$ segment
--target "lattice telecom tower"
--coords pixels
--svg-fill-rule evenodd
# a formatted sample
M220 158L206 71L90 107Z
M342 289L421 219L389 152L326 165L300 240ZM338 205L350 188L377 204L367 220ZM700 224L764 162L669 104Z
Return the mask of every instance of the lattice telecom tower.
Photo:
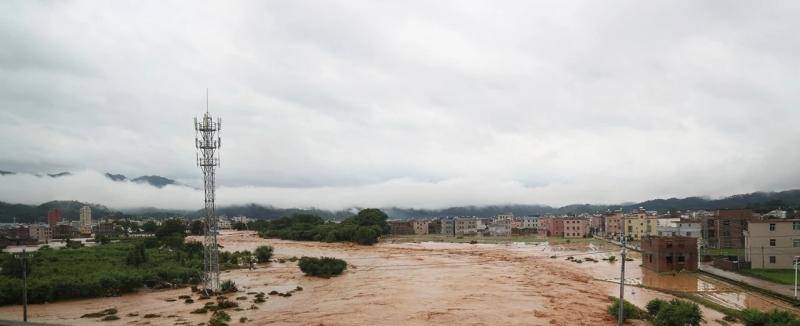
M215 211L215 171L220 162L217 151L221 146L221 140L219 136L221 129L221 118L214 121L208 111L208 94L207 96L207 110L201 120L194 119L194 125L196 133L195 143L197 150L197 164L203 172L205 199L204 248L204 277L203 282L204 290L209 290L215 292L219 291L219 251L217 239L218 231L218 221Z

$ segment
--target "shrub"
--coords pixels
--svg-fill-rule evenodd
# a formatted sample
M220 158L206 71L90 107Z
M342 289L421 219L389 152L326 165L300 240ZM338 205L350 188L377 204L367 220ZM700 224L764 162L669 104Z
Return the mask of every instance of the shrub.
M137 267L144 263L148 260L144 244L138 244L130 251L128 253L126 257L126 264Z
M307 275L328 278L340 274L345 270L347 265L345 261L343 260L330 257L322 257L318 258L312 257L301 257L298 264L299 268Z
M649 316L653 316L657 315L657 314L664 305L668 304L669 303L664 300L658 299L654 299L649 302L646 306L646 310L647 310Z
M220 291L223 293L229 293L236 292L239 290L238 289L234 281L230 280L226 280L220 284Z
M222 326L227 325L227 322L231 320L231 317L225 312L221 310L218 310L213 313L209 321L208 325L211 326Z
M763 312L756 309L746 309L742 311L742 320L746 326L793 326L800 325L800 319L796 316L788 312L775 309L769 312Z
M633 319L645 319L647 316L645 312L639 308L627 301L624 301L623 308L624 312L623 320ZM609 306L608 311L615 319L619 318L618 314L619 312L619 299L612 297L613 303Z
M110 321L119 320L120 318L116 315L108 315L101 319L103 321Z
M363 245L370 245L376 243L378 239L379 233L375 228L371 227L358 227L355 232L353 236L353 240L357 243Z
M667 302L660 300L652 300L647 306L652 321L654 326L699 326L702 321L702 313L698 305L694 303L676 299Z
M259 246L255 251L256 261L259 263L263 263L268 262L271 258L273 254L273 248L270 246Z
M612 262L616 261L616 257L613 255L612 255L608 257L608 261L611 262Z

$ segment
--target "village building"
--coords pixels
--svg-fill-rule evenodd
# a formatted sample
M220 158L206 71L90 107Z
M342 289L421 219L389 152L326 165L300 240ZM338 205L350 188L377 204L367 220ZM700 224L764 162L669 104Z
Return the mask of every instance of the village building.
M800 254L800 219L766 219L757 221L750 221L748 228L745 232L745 259L751 263L751 268L756 269L789 269L793 268L793 262Z
M409 235L414 234L414 227L411 221L388 221L390 228L390 233L394 235Z
M477 227L478 219L476 218L455 218L455 235L476 235L478 231Z
M678 271L684 270L691 271L696 271L698 266L698 253L697 238L691 237L672 236L668 237L658 236L646 236L641 240L642 266L657 272Z
M581 238L589 236L589 220L582 218L564 218L563 221L563 233L565 238Z
M743 248L745 244L744 233L748 228L748 222L753 219L753 214L752 210L746 209L737 209L735 210L717 210L714 215L703 219L703 237L706 241L706 245L711 248L732 248L736 249Z
M429 224L429 221L423 220L413 220L412 222L412 226L414 230L414 234L421 235L428 234L429 232L428 228Z

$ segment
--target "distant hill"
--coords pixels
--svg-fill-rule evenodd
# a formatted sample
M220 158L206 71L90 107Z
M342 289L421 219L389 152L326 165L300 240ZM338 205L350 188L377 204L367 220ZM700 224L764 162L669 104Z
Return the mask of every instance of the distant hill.
M175 181L175 180L160 176L156 175L148 175L130 179L130 181L138 183L144 183L158 188L162 188L168 185L181 185ZM128 180L126 176L122 174L114 174L106 172L105 176L111 180L121 182Z
M23 223L46 222L47 212L54 208L58 208L62 210L62 218L65 220L78 220L80 208L86 205L92 207L92 217L97 218L112 216L123 217L123 213L113 210L101 205L95 204L87 204L76 201L52 201L37 205L11 204L10 203L0 202L0 222L8 223L14 221Z
M64 171L66 172L62 172L51 174L46 174L49 176L53 178L61 177L66 176L72 175L70 174L72 173Z
M519 216L528 215L598 213L620 209L631 211L640 207L661 212L673 210L705 210L749 208L762 213L775 209L800 209L800 190L789 190L778 192L759 192L732 196L719 199L712 199L700 197L657 199L636 203L627 203L620 205L602 205L580 204L569 205L558 208L544 205L505 205L450 207L443 209L415 209L391 207L381 209L391 218L419 218L449 216L466 216L489 217L509 212ZM216 208L218 215L235 216L246 216L259 219L273 219L297 213L305 213L318 215L322 217L340 220L352 215L359 209L355 208L346 210L334 211L318 209L278 208L267 205L250 204L221 207ZM39 205L25 205L0 202L0 222L11 222L14 216L18 222L42 221L49 209L56 207L63 209L65 219L72 220L78 219L79 209L85 204L75 201L52 201ZM181 217L198 218L203 216L203 210L178 210L151 208L128 209L123 212L113 210L101 205L89 204L92 208L94 217L98 218L107 216L128 217L147 217L162 218Z
M125 181L127 177L121 174L117 174L105 173L105 176L110 179L114 181Z
M16 174L15 172L7 171L0 170L0 176L5 175L12 175Z
M131 181L139 183L146 183L156 187L161 188L170 185L176 184L175 180L155 175L151 175L149 176L143 176L136 178L132 179Z

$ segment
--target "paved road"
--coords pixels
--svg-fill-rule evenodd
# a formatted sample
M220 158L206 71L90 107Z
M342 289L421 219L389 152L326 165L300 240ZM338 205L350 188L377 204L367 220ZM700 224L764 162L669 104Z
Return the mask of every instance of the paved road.
M789 297L794 297L794 285L784 285L736 273L727 271L714 267L707 263L698 263L698 268L703 271L712 274L725 278L743 283L759 288L771 291Z

